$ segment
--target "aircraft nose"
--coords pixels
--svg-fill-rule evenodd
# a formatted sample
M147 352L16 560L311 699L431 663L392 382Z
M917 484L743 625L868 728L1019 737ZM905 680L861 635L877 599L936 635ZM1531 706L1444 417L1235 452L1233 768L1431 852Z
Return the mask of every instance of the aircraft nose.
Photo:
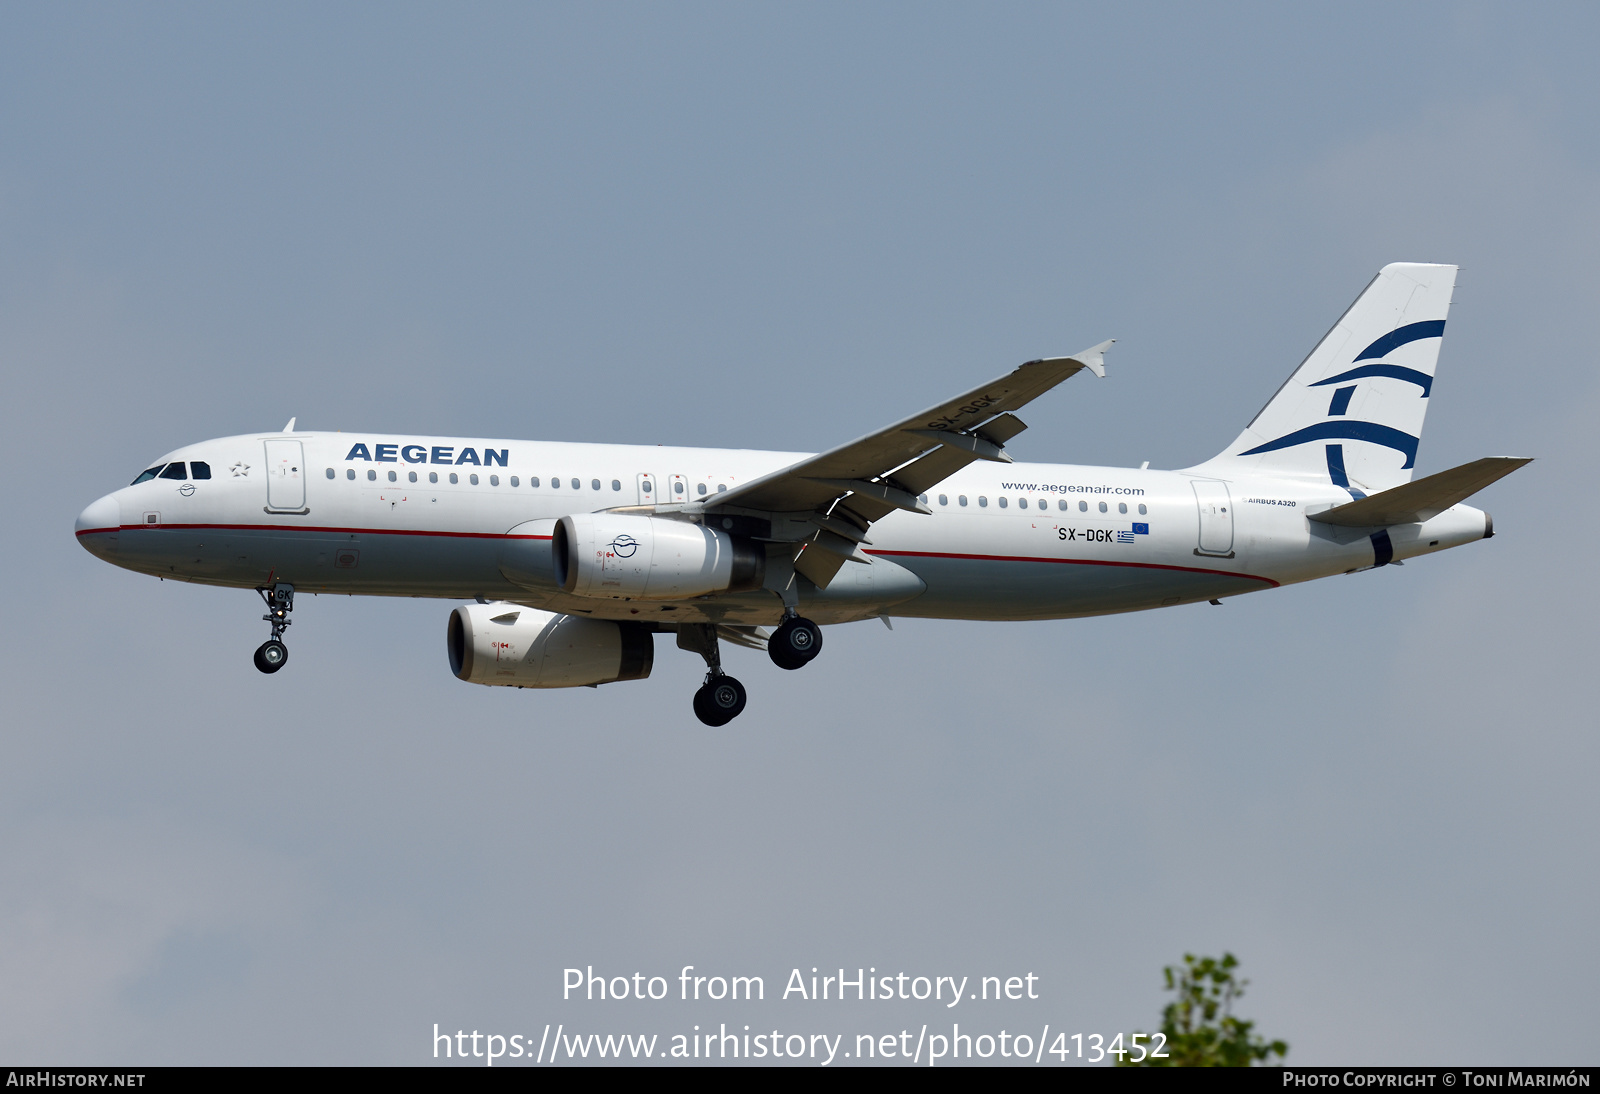
M80 513L75 522L75 531L80 543L94 553L99 553L96 548L102 546L101 541L115 535L121 523L121 510L119 500L113 495L107 495L93 502Z

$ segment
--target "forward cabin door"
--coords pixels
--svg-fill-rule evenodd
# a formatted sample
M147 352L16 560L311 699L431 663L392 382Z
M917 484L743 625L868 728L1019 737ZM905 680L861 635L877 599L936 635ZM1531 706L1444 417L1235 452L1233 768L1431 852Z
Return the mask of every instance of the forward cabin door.
M1233 557L1234 524L1230 494L1226 483L1213 480L1197 480L1192 483L1197 502L1199 518L1198 545L1194 554L1220 557Z
M305 472L302 443L297 440L265 440L265 461L268 489L267 510L301 512L306 510Z

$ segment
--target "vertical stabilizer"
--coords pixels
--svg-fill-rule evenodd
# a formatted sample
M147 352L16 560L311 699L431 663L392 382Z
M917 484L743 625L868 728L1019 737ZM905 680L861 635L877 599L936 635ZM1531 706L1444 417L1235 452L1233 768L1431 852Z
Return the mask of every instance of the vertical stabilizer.
M1411 481L1457 270L1453 265L1395 263L1385 267L1227 450L1196 469L1223 477L1246 472L1320 479L1348 489L1361 496Z

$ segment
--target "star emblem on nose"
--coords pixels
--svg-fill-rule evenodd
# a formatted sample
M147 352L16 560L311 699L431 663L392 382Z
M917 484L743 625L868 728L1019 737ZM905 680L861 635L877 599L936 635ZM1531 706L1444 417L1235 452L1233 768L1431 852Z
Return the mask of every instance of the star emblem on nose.
M240 462L236 462L229 469L233 477L247 477L250 465Z

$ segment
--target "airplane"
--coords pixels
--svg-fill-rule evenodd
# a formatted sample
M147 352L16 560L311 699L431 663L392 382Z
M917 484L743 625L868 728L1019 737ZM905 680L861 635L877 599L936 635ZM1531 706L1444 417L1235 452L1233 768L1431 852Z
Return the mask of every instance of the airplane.
M253 658L261 673L281 671L289 654L283 639L297 592L465 599L448 617L445 641L450 668L463 682L530 688L590 686L649 677L657 633L704 659L707 671L692 708L705 725L724 726L746 708L746 688L722 670L721 643L765 650L780 669L799 670L821 653L824 625L897 617L984 620L1076 618L1198 603L1394 564L1493 536L1492 517L1462 502L1530 460L1495 456L1412 480L1456 273L1454 265L1401 263L1385 266L1236 439L1214 458L1182 470L1018 463L1004 449L1026 426L1015 412L1080 371L1103 377L1109 340L1073 356L1036 359L957 397L823 454L371 434L283 431L203 441L160 456L129 485L92 502L76 520L76 539L96 557L143 575L257 591L272 633Z

